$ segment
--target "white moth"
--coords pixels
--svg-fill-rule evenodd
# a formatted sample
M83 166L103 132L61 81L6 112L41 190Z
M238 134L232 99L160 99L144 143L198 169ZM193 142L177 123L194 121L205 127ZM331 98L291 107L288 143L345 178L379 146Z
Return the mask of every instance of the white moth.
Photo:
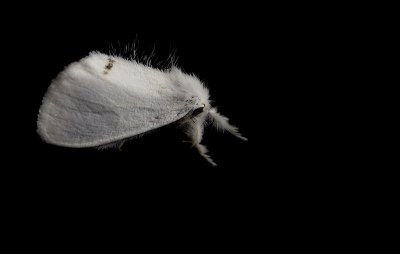
M211 107L209 99L209 91L197 77L183 73L180 69L173 65L169 68L164 70L157 69L133 60L128 60L118 56L104 54L97 52L91 52L88 56L70 64L53 80L44 97L39 111L37 123L37 132L45 142L59 146L80 148L87 147L107 148L112 147L119 149L125 141L133 137L177 121L189 138L191 143L205 159L214 166L216 165L207 153L206 147L200 144L205 123L211 122L218 130L226 130L242 140L248 140L240 135L237 128L229 124L227 118L218 113L216 108Z

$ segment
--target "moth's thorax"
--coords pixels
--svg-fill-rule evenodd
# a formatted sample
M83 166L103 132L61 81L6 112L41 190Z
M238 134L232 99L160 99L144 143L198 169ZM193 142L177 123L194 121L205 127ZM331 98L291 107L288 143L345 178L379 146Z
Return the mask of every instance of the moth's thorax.
M196 76L184 73L180 69L176 67L172 67L169 74L172 81L176 83L179 88L180 88L189 95L194 96L198 98L197 102L197 106L209 105L209 93L202 82Z

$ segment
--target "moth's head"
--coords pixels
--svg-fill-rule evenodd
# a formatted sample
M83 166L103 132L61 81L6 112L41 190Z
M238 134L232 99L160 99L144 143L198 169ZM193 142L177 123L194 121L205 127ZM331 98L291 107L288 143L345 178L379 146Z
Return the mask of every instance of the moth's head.
M175 82L177 86L181 86L181 90L186 90L189 94L193 94L199 99L200 107L203 103L207 107L208 104L209 92L208 90L200 79L196 76L192 74L187 74L183 72L178 68L176 67L172 67L170 71L170 75L171 79Z
M190 117L198 117L206 116L211 107L209 99L209 91L200 79L196 76L192 74L187 74L183 72L177 67L172 67L170 71L171 78L182 90L187 92L190 97L186 98L192 103L192 110L190 113Z

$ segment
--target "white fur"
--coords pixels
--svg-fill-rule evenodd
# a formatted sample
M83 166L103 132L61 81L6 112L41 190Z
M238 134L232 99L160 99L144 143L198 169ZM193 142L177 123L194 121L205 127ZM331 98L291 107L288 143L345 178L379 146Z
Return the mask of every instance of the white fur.
M132 60L127 60L118 56L111 56L96 52L92 52L86 57L69 65L53 80L44 97L39 113L37 122L39 135L47 143L68 147L98 147L102 148L115 147L119 149L126 140L179 120L192 145L198 149L199 153L213 165L216 165L207 153L206 147L200 144L207 118L209 118L215 127L220 130L226 130L241 139L248 140L239 134L236 127L230 125L227 118L217 113L216 108L211 108L208 91L197 77L183 73L180 69L174 66L166 70L159 70ZM200 108L204 109L201 113L193 114L195 110Z

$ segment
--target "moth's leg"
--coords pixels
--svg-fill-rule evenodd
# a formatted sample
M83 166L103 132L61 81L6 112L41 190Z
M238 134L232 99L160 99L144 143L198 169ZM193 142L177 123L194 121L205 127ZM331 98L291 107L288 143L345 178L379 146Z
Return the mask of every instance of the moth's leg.
M114 148L118 151L122 152L121 146L117 146Z
M211 158L207 153L208 151L206 147L207 146L205 146L201 144L198 143L195 145L197 149L201 156L205 158L208 162L214 166L218 166L217 165Z
M121 148L125 141L124 139L122 140L117 143L116 144L114 148L118 151L122 152L122 149Z
M229 125L228 118L218 113L216 108L211 108L208 113L209 113L208 116L212 123L215 128L220 131L227 131L231 133L233 135L240 139L247 141L248 139L242 136L241 135L239 132L237 127L230 124Z
M211 158L207 153L208 151L206 147L200 143L202 139L203 131L203 127L202 120L205 120L203 119L198 119L194 122L187 122L185 128L185 132L190 139L190 141L182 141L184 142L188 142L192 144L192 147L196 147L200 155L205 158L208 162L214 166L218 165L211 159Z

